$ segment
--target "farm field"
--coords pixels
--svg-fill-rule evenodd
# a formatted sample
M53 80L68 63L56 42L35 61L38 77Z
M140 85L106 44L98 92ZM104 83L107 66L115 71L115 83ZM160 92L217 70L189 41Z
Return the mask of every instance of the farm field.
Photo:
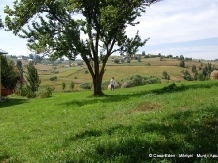
M107 64L105 73L103 77L103 81L109 81L113 75L115 78L116 82L120 82L124 78L128 76L139 74L145 76L156 76L161 79L161 83L171 82L169 83L178 82L185 82L182 72L186 70L190 72L192 76L194 75L191 71L193 64L198 68L201 65L207 65L205 64L210 63L217 67L218 67L218 62L214 62L204 61L199 62L198 60L188 61L185 62L186 68L183 68L179 66L180 61L176 59L165 59L161 62L159 57L155 58L142 58L140 63L136 60L132 60L131 63L125 63L115 64L112 60L121 57L116 56L114 57L110 57ZM40 74L41 83L40 87L54 87L56 92L61 92L62 90L61 86L63 81L66 83L66 87L65 91L70 91L70 82L74 82L75 86L74 91L83 90L80 88L80 84L86 82L92 82L92 79L90 73L86 73L87 69L85 65L78 67L65 67L69 64L67 62L56 66L41 64L35 65L38 70L39 76ZM166 71L170 76L170 81L162 79L163 75L163 71ZM57 74L51 73L53 67L56 67ZM50 78L55 76L58 78L52 82ZM24 60L23 64L28 64L28 62Z
M147 162L217 162L218 140L217 132L218 126L218 81L212 81L194 82L155 84L123 89L116 89L112 92L107 90L104 91L105 96L101 97L92 97L92 91L61 93L54 93L52 97L44 99L29 99L14 97L13 96L7 101L0 104L0 162L5 163L9 163L13 162L20 163L46 163L51 162L55 163L66 162L114 162L118 163ZM181 153L189 157L179 157ZM205 155L209 157L202 157Z

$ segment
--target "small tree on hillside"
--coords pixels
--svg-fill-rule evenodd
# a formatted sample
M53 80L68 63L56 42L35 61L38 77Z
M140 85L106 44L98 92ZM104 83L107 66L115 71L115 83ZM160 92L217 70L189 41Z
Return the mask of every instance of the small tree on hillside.
M145 56L146 54L144 50L142 53L142 56Z
M184 60L181 60L180 63L180 67L185 67L185 63Z
M192 67L192 71L193 73L197 72L196 65L193 65Z
M22 62L19 60L17 60L16 66L19 73L19 80L20 88L19 86L20 94L21 96L21 92L23 87L24 82L23 81L23 71Z
M169 80L170 80L170 77L166 71L163 71L163 78Z
M180 55L179 60L182 60L180 61L184 60L184 56L182 55Z
M119 59L115 58L114 61L114 63L118 64L120 62Z
M184 79L190 81L194 80L193 79L187 69L183 74L184 74Z
M198 80L198 73L199 72L195 71L193 79L196 80Z
M34 92L38 91L39 86L41 82L41 79L40 81L39 76L37 70L34 66L32 62L30 62L27 66L27 74L26 78L28 83L27 82L27 87L30 91L34 93Z
M197 77L199 81L204 81L205 80L203 75L204 74L200 72L200 74L199 72Z
M73 90L74 88L74 82L72 80L70 84L70 89Z
M66 83L64 82L62 82L62 90L63 92L66 86Z

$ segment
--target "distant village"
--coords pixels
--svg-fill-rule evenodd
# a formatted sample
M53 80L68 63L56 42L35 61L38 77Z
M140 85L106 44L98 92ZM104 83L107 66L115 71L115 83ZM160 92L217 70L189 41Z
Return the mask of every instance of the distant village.
M19 55L20 56L12 55L7 55L7 57L13 58L15 59L22 60L35 63L35 64L39 63L45 65L47 65L56 66L61 64L64 67L79 67L83 66L83 60L81 59L69 60L66 58L59 58L56 60L52 60L51 58L45 57L41 57L40 55L36 54L29 54L29 56ZM158 55L152 54L147 54L143 53L141 54L136 54L130 57L126 55L119 56L119 62L123 62L125 61L127 62L133 59L139 60L142 58L151 58L160 57L160 60L164 60L165 58L178 59L182 57L180 56L175 56L169 55L165 56L160 53ZM191 58L185 57L186 58L182 58L187 61L191 61L195 59ZM215 60L209 60L212 61L218 62L218 59L213 59ZM201 60L205 60L203 59L198 59Z
M78 66L79 67L83 65L83 60L79 59L76 59L75 61L64 59L66 58L59 58L56 60L52 60L51 58L45 57L41 57L40 55L34 54L29 54L29 56L19 55L20 56L12 55L8 55L6 56L14 59L17 59L22 61L22 60L30 62L33 62L35 64L39 63L45 65L47 65L56 66L60 64L63 64L66 65L62 67L74 67Z

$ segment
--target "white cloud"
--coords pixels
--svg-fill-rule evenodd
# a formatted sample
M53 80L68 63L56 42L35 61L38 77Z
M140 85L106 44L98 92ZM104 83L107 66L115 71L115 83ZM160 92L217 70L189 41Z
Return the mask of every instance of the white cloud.
M173 42L180 42L201 39L209 38L214 37L218 37L218 21L217 17L218 13L218 1L212 0L205 1L205 0L194 1L184 0L179 1L171 0L165 1L160 2L153 5L148 8L146 13L139 19L140 25L133 27L128 28L128 32L130 35L134 35L136 30L139 30L140 34L143 38L151 37L151 40L147 43L150 45L166 43Z
M217 46L210 46L208 45L203 47L199 46L187 47L174 47L159 49L158 45L162 44L195 40L218 37L218 0L182 0L178 1L174 0L165 0L152 5L151 5L143 16L139 18L140 24L133 27L128 27L127 32L132 38L135 34L138 29L139 33L144 40L149 37L151 38L148 42L146 46L157 45L157 51L153 50L154 53L161 52L164 56L164 54L181 55L185 54L185 57L201 58L206 59L213 59L217 58ZM13 35L11 32L6 32L0 29L0 48L14 55L28 55L27 50L26 44L26 40L18 38L19 37ZM4 16L3 11L6 5L12 6L14 0L1 0L0 7L0 15Z

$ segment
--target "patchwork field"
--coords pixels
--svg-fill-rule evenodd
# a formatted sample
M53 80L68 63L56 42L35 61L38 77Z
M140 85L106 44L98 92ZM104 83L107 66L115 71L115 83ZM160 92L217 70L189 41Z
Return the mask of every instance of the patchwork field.
M218 67L218 62L207 61L203 61L199 62L199 60L187 61L185 62L186 68L183 68L179 66L180 61L176 59L165 59L160 62L160 58L142 58L140 63L136 60L131 60L131 63L125 63L127 62L117 64L112 61L121 57L116 56L114 57L110 57L107 64L105 73L102 81L108 81L111 79L112 75L118 83L125 77L137 74L145 76L156 76L161 79L162 83L184 82L183 73L181 72L188 70L193 76L191 69L194 64L198 69L202 64L202 66L210 63L216 67ZM49 86L55 88L55 92L61 92L62 90L61 86L63 81L66 83L66 87L65 91L70 91L70 83L72 80L75 84L74 90L82 90L79 85L84 82L93 82L90 74L85 72L88 70L85 65L78 67L69 67L69 62L64 62L57 66L48 65L42 64L37 64L36 67L40 76L41 82L40 87L45 87ZM170 76L170 81L162 79L163 75L163 71L166 71ZM54 66L56 68L57 74L51 73ZM56 76L58 80L51 81L50 78ZM28 64L28 61L23 61L23 64Z

